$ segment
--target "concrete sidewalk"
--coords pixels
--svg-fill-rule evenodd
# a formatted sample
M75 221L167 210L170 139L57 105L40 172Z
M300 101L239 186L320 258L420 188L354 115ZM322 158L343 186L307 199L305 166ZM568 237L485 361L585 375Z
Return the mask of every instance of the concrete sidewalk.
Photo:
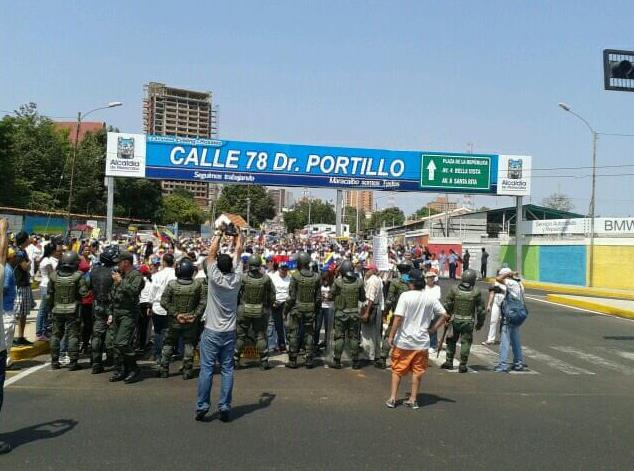
M614 289L589 287L539 282L528 280L523 280L523 283L526 288L539 290L548 292L549 293L555 293L579 296L630 300L634 301L634 291Z
M634 300L615 299L587 296L578 296L558 294L548 294L546 297L547 300L556 303L581 308L602 313L630 319L634 319Z
M37 315L39 308L40 300L36 300L36 307L28 314L25 330L25 338L34 344L31 346L11 346L10 351L11 361L17 361L30 359L40 355L48 353L50 349L48 341L36 341L36 325ZM16 322L14 338L16 338L18 334L18 326ZM33 295L36 295L35 290Z

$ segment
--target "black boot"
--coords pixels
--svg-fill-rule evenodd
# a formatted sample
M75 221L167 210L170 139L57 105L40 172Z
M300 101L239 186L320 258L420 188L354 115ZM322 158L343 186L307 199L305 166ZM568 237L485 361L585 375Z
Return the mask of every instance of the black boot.
M361 364L358 358L353 358L352 361L352 369L357 370L361 369Z
M92 374L98 374L103 373L104 369L104 367L100 364L93 364L92 367Z
M263 370L269 370L271 367L268 358L264 359L263 358L260 362L260 368Z
M114 372L114 374L109 378L109 382L117 382L122 381L126 377L126 373L121 365L117 367L115 367Z
M305 367L308 369L310 369L314 368L314 361L313 357L306 357L305 363Z
M134 383L140 380L140 370L136 364L136 361L134 357L125 359L127 368L129 372L124 379L124 383L129 384Z
M57 357L53 357L51 361L51 369L53 370L57 370L61 368L61 364L59 362L59 358Z
M468 371L467 365L466 362L464 363L461 362L459 365L458 372L461 373L467 373Z
M289 360L286 364L285 366L288 368L295 369L298 367L297 362L297 357L295 356L289 356Z
M71 360L69 364L68 370L71 371L77 371L81 369L81 367L78 363L78 360Z
M337 369L341 369L342 367L341 360L338 358L334 358L333 361L332 368Z
M447 359L441 366L442 369L453 370L453 359Z
M386 359L384 358L379 358L381 359L377 359L374 364L375 367L381 369L385 369L386 367Z

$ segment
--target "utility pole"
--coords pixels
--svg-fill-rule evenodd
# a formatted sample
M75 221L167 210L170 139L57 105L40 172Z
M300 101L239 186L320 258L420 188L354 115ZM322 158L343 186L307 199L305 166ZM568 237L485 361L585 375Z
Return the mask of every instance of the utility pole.
M341 238L342 226L342 209L343 191L340 189L336 189L336 205L335 209L336 213L336 236Z
M247 230L251 229L250 228L250 210L251 198L249 197L247 197Z

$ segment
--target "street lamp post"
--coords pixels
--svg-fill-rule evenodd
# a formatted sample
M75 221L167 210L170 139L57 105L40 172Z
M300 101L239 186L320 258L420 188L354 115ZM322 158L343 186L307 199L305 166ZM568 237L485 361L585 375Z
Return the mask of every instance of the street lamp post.
M71 214L73 197L74 175L76 157L78 150L80 128L82 120L88 115L93 112L109 108L117 107L122 105L122 102L117 101L113 101L104 106L93 109L85 113L78 112L77 119L77 123L75 133L75 139L73 145L73 150L72 159L70 165L70 180L69 185L68 208L68 230L70 235L71 225Z
M589 286L593 287L593 263L595 231L595 224L596 180L596 167L597 147L598 133L589 123L589 122L580 115L573 111L570 106L561 102L557 105L565 111L570 113L582 121L592 134L592 171L591 194L589 214L591 220L590 231L590 247L588 259Z

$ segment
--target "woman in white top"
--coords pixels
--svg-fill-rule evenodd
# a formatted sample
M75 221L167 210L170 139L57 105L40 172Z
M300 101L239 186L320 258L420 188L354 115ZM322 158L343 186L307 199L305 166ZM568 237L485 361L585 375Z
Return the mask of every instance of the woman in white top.
M490 316L490 325L487 340L481 343L486 346L500 343L499 342L498 338L499 331L500 333L499 325L501 317L501 306L505 296L506 289L505 285L495 281L492 287L489 288L489 296L487 306L487 312Z
M334 302L330 294L333 277L331 272L326 271L321 274L321 307L315 318L314 341L314 345L317 349L328 348L329 342L329 336L334 316ZM324 327L325 333L324 340L320 343L319 341L322 324Z
M58 246L52 241L44 247L44 253L39 266L39 270L41 277L39 288L40 292L40 304L36 322L36 339L42 341L48 341L47 335L49 327L49 312L48 305L46 301L47 289L51 273L54 272L57 266L59 254Z

